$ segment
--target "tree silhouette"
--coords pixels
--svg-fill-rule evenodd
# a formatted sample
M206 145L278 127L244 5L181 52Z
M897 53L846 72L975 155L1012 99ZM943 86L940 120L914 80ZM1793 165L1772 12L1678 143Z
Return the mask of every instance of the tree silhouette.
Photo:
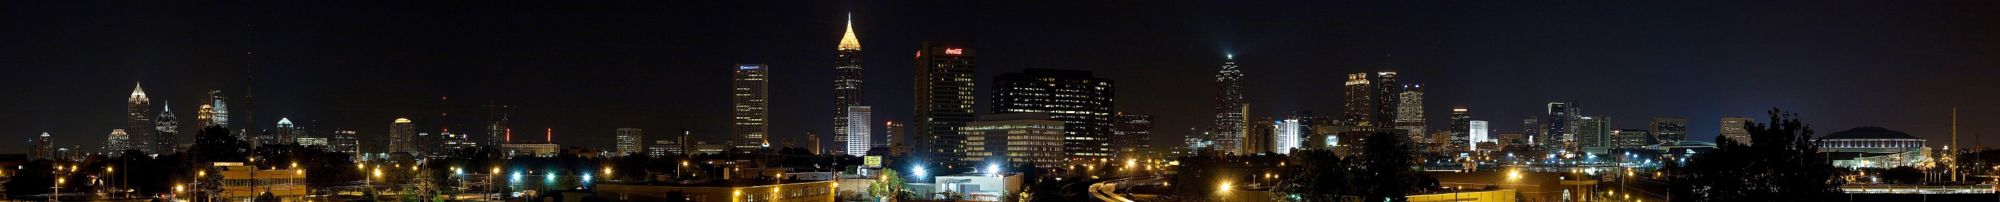
M1366 189L1361 195L1365 201L1374 201L1379 198L1389 201L1407 201L1406 195L1419 190L1417 182L1419 178L1415 161L1418 157L1415 153L1416 148L1407 141L1406 136L1387 132L1375 132L1364 141L1364 149L1365 173L1359 175L1359 179L1367 183Z
M1770 119L1765 123L1745 123L1753 142L1748 145L1721 137L1717 137L1718 148L1711 152L1694 155L1685 167L1666 169L1674 175L1671 193L1674 200L1699 201L1816 201L1837 195L1839 182L1832 177L1835 169L1825 157L1816 154L1819 148L1809 125L1804 123L1794 114L1774 109L1769 111Z
M1277 200L1296 201L1337 201L1343 196L1357 192L1356 180L1352 179L1357 167L1347 159L1341 157L1331 150L1323 149L1311 149L1292 152L1288 162L1293 162L1294 168L1285 171L1287 177L1282 179L1274 189L1275 192L1286 193L1290 196L1280 198Z

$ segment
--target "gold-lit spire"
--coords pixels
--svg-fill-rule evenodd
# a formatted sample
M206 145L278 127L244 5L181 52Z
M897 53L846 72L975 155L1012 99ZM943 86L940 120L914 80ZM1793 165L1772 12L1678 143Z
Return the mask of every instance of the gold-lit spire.
M850 12L847 20L845 32L838 46L837 45L838 50L860 50L861 48L860 44L852 26L852 19Z

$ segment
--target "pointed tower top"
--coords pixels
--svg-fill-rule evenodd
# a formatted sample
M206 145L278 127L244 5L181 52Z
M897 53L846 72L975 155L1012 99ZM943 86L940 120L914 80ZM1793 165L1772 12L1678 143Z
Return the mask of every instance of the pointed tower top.
M845 32L837 47L838 50L861 50L860 44L852 26L852 19L850 12L846 24Z
M135 87L133 91L128 99L128 103L137 104L149 103L150 101L146 94L143 90L142 86L135 82Z
M165 114L171 114L170 103L171 102L165 101L163 99L163 105L161 105L163 108L162 113Z
M143 91L143 87L139 83L135 82L135 88L131 95L133 97L145 97L146 95L147 94Z

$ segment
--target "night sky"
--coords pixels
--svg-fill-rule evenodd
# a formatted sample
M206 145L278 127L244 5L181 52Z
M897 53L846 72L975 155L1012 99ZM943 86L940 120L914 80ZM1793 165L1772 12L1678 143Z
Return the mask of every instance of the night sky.
M143 83L155 106L168 103L191 132L197 106L212 88L228 93L235 124L271 128L280 116L317 129L350 128L370 138L385 135L392 119L411 116L425 130L477 131L487 103L516 104L514 126L525 136L553 127L559 144L609 148L615 127L642 127L653 140L685 129L711 141L724 140L729 122L729 79L735 63L762 63L771 67L772 135L799 138L807 131L830 135L834 50L849 11L865 51L866 105L876 106L876 120L910 120L912 55L921 41L958 41L978 51L979 111L985 112L991 76L1027 68L1084 69L1119 82L1117 111L1156 115L1155 146L1168 147L1212 116L1213 75L1225 54L1235 54L1245 73L1254 117L1283 116L1302 109L1337 116L1343 73L1392 70L1427 87L1426 114L1432 129L1444 129L1450 106L1470 106L1475 119L1492 121L1501 131L1519 131L1521 119L1537 114L1551 100L1575 101L1585 114L1611 117L1616 128L1644 128L1651 116L1688 117L1693 140L1708 140L1717 134L1720 116L1746 116L1763 122L1765 111L1775 107L1799 113L1822 134L1860 126L1881 126L1946 143L1950 107L1960 107L1961 135L2000 135L2000 108L2000 2L1988 1L1689 1L1461 2L1393 1L1377 3L1318 1L1253 2L1217 1L1072 2L1068 1L750 1L308 2L234 1L216 2L144 1L95 4L63 1L7 1L0 8L0 128L0 153L25 152L28 138L48 131L62 144L97 148L112 129L124 127L124 102L135 82ZM242 95L255 93L255 123L245 123Z

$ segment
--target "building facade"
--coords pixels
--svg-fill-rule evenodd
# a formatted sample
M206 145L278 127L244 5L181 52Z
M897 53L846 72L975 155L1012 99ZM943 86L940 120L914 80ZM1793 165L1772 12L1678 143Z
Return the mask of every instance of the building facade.
M1424 113L1423 100L1424 92L1421 84L1403 84L1400 91L1396 93L1397 99L1395 120L1394 124L1396 129L1400 130L1407 131L1413 141L1422 141L1426 139L1422 135L1427 134Z
M1537 115L1535 116L1529 116L1523 119L1523 128L1524 138L1538 138L1546 136L1542 133L1547 127L1540 120L1544 115ZM1523 144L1530 144L1524 139ZM1531 144L1532 145L1540 146L1541 145Z
M1685 141L1688 135L1687 126L1687 119L1679 117L1653 117L1649 125L1652 133L1657 139L1650 143L1659 143L1679 141Z
M361 149L361 138L358 137L355 130L346 129L334 130L332 137L329 141L329 149L335 152L342 152L354 156L354 158L359 159L364 155Z
M1606 153L1609 148L1613 147L1612 128L1609 117L1598 117L1584 116L1579 118L1579 125L1576 133L1578 145L1585 152L1601 154Z
M1748 125L1752 123L1751 118L1739 117L1725 117L1720 119L1720 131L1719 135L1724 138L1744 144L1751 144L1752 140L1747 129Z
M732 86L733 117L732 134L734 146L746 150L761 149L769 146L768 133L768 71L766 66L761 64L737 64L735 68Z
M225 99L225 97L220 90L211 90L209 93L209 102L207 105L211 105L211 115L208 124L202 125L202 127L219 126L227 128L231 122L229 108Z
M1065 134L1066 122L1052 119L1050 115L1038 113L1010 113L986 115L977 121L971 122L962 130L965 134L967 148L961 160L965 162L982 162L987 165L1017 165L1032 164L1038 167L1048 168L1064 166L1070 156L1065 150Z
M1540 134L1530 138L1531 143L1547 148L1562 148L1567 142L1568 137L1573 137L1573 121L1577 112L1575 107L1571 103L1563 102L1549 102L1546 106L1545 116L1542 118Z
M1816 142L1819 147L1818 153L1828 158L1834 166L1846 168L1891 168L1904 166L1919 167L1932 162L1931 148L1926 147L1927 140L1915 137L1902 132L1879 127L1858 127L1852 129L1831 133L1823 137Z
M1075 159L1108 158L1115 154L1112 139L1114 127L1115 86L1113 80L1095 77L1088 71L1029 68L1022 72L1004 73L995 77L990 111L995 114L1012 113L1045 113L1052 119L1064 122L1065 151Z
M975 51L962 45L937 42L925 42L916 53L914 80L914 111L915 135L920 136L911 138L921 145L916 145L921 156L932 158L946 165L961 165L954 156L965 152L965 136L957 130L975 118Z
M1469 136L1471 131L1469 124L1471 122L1469 109L1464 107L1457 107L1452 109L1450 128L1451 129L1452 137L1449 145L1453 148L1469 148L1469 144L1473 142Z
M135 83L135 88L128 99L127 106L127 126L125 129L130 139L126 145L120 145L124 149L135 149L148 154L159 154L157 149L160 145L154 141L154 135L155 124L152 120L152 116L155 116L150 109L150 99L141 86Z
M1468 134L1471 144L1468 144L1467 151L1480 151L1478 145L1489 142L1488 136L1489 130L1487 121L1477 120L1472 120L1468 122L1469 129ZM1495 148L1487 148L1489 151Z
M39 136L33 139L32 138L33 145L28 152L29 157L31 160L36 159L58 159L57 153L57 147L52 136L49 133L45 132Z
M416 127L412 121L406 118L398 118L393 121L387 138L388 139L385 153L390 153L405 152L414 155L420 153L415 144L417 132Z
M278 121L275 128L274 127L275 138L272 138L264 140L267 144L290 144L294 143L297 137L295 137L296 133L301 132L297 129L296 125L287 118L280 117L282 119Z
M843 145L841 150L843 154L854 156L865 156L872 147L871 133L872 135L870 120L872 120L872 107L868 106L848 106L845 113L848 117L842 120L848 121L844 133L849 135L845 135L844 140L840 141Z
M1301 119L1288 119L1278 120L1273 123L1275 129L1273 140L1274 152L1281 154L1286 154L1295 149L1299 149L1303 147L1304 135L1308 133L1309 128L1303 125Z
M1373 111L1369 122L1377 129L1395 129L1396 125L1394 124L1398 117L1400 108L1400 93L1401 89L1397 83L1398 73L1391 71L1380 71L1374 73L1369 82L1373 88L1370 96L1373 101Z
M1218 151L1229 153L1248 153L1239 149L1242 140L1249 124L1248 112L1248 103L1246 99L1243 79L1244 74L1231 55L1227 55L1225 60L1215 77L1216 93L1214 112L1214 122L1210 127L1207 135L1203 135L1198 138L1189 138L1192 139L1207 138L1206 140L1189 142L1206 142L1207 147L1211 147ZM1192 146L1190 148L1201 148Z
M1613 147L1619 149L1634 149L1643 147L1649 145L1649 141L1653 139L1651 134L1647 130L1639 129L1621 129L1612 131L1612 137L1615 142Z
M1151 137L1154 126L1152 117L1151 115L1131 114L1121 112L1117 117L1114 133L1114 145L1120 156L1130 157L1147 153L1152 150Z
M615 130L616 136L616 149L619 156L629 155L633 153L642 153L646 152L643 144L645 144L643 134L643 130L638 128L619 128Z
M862 50L850 17L846 24L845 31L836 48L834 67L835 71L833 87L834 97L834 114L832 118L834 146L838 147L833 150L841 154L846 154L852 149L849 142L852 136L869 137L869 133L852 134L849 128L855 126L854 121L851 122L850 107L862 105L863 97L863 81ZM859 120L864 127L873 120L864 119ZM867 147L865 141L862 147ZM863 154L848 154L851 155L865 155Z
M156 146L162 154L169 154L181 151L178 143L180 123L171 110L169 103L163 102L163 109L155 120L154 128L155 138L154 138Z
M136 149L134 142L130 138L130 136L126 129L113 129L108 135L104 144L102 153L108 156L116 157L121 155L126 150L131 150Z
M1245 152L1238 154L1247 155L1258 154L1270 152L1274 152L1276 139L1276 129L1275 124L1278 120L1268 117L1260 117L1252 120L1252 123L1257 123L1248 126L1244 134L1242 141L1242 149Z

